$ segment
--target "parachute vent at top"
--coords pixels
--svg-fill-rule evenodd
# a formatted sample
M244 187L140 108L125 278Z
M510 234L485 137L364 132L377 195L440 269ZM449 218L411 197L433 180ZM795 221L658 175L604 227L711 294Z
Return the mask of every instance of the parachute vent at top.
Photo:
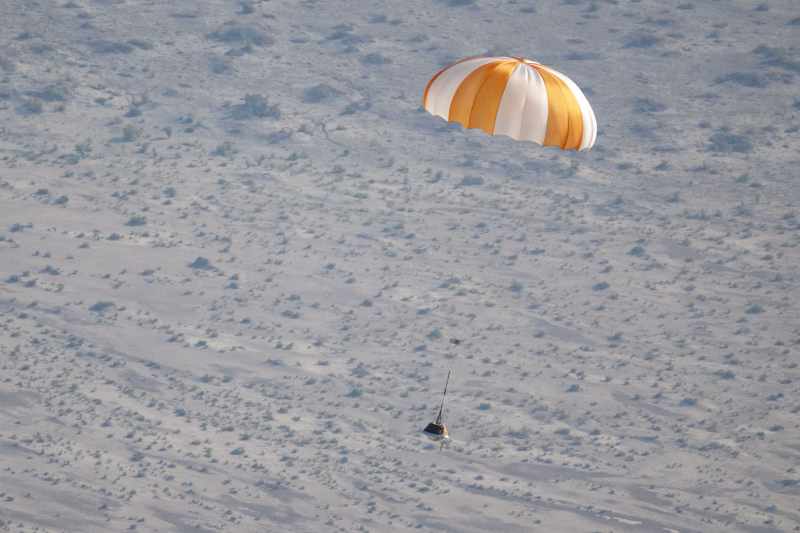
M587 99L579 87L568 77L535 61L516 57L474 57L462 60L444 68L433 76L426 86L423 97L423 107L430 113L469 128L478 128L491 135L505 135L517 140L532 141L542 145L574 150L588 150L595 144L597 133L597 125L594 113Z

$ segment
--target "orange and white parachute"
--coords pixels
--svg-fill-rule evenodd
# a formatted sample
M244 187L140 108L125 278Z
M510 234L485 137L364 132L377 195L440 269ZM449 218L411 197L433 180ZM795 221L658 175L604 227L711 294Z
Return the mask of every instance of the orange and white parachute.
M587 150L594 145L597 133L597 125L594 113L586 97L577 85L564 75L535 61L514 57L474 57L462 60L442 69L431 78L424 91L423 106L430 113L469 128L479 128L492 135L507 135L514 139L532 141L545 146L555 146L564 149Z

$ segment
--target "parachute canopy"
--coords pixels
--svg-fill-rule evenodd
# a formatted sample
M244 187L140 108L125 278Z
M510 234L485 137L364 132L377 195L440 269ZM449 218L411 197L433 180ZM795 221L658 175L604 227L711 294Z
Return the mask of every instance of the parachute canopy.
M430 113L469 128L478 128L492 135L507 135L514 139L532 141L545 146L555 146L564 149L587 150L594 145L597 133L596 117L588 101L578 86L564 75L535 61L516 57L474 57L464 59L442 69L431 78L424 91L423 106Z

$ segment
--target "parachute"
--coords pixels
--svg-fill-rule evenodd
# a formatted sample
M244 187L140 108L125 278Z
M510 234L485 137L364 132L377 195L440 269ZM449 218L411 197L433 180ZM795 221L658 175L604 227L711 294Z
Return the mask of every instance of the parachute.
M537 144L571 150L588 150L594 145L597 134L597 125L594 113L587 99L579 87L566 76L537 62L519 57L474 57L464 59L442 69L431 78L424 91L423 107L430 113L468 128L478 128L491 135L505 135L517 140L533 141Z

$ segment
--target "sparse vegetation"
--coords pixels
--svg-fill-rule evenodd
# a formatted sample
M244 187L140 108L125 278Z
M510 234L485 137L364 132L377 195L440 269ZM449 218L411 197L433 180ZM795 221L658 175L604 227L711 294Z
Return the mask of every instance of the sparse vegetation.
M751 142L747 137L722 130L714 133L710 138L710 143L707 148L708 151L722 153L745 153L750 152L754 149Z
M44 108L43 104L41 100L37 98L25 98L22 102L17 108L17 112L21 115L34 115L39 114L43 112Z
M274 39L267 35L261 30L253 26L247 25L243 25L233 22L227 22L217 30L208 34L208 38L212 40L227 44L235 44L243 46L257 46L261 47L270 45L274 43Z
M133 227L146 225L147 221L146 217L142 215L135 215L130 217L126 223L127 226L131 226Z
M139 531L571 531L792 531L800 526L794 504L800 487L797 462L800 224L795 168L800 102L792 7L787 0L677 2L601 0L348 2L343 0L233 1L9 0L0 3L6 35L0 63L0 530ZM426 82L439 68L470 54L529 54L575 79L595 109L600 133L592 152L565 151L467 129L429 115L420 106ZM450 431L449 449L419 433L437 416L447 370L452 370L443 417ZM570 115L567 134L579 133Z
M88 43L90 48L97 54L129 54L135 50L134 46L128 43L101 39L98 40L93 40Z
M259 118L264 118L279 119L281 115L279 108L277 104L270 104L265 96L256 94L247 94L243 99L242 103L232 106L229 111L228 116L236 120L245 120Z

